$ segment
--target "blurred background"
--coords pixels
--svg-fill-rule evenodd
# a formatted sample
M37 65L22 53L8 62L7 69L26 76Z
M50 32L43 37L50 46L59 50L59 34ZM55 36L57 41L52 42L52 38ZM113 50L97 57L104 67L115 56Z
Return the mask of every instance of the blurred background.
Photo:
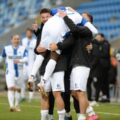
M111 46L111 56L115 58L116 62L116 70L117 72L114 77L114 81L113 83L109 83L111 95L111 100L118 102L120 102L120 48L120 0L0 0L0 54L3 47L4 46L9 44L11 35L15 34L19 34L21 35L21 39L26 36L25 35L25 31L27 27L31 27L32 24L36 19L39 24L40 22L39 17L39 13L40 9L45 7L49 8L56 7L62 5L66 6L70 6L74 8L80 13L84 12L88 12L93 15L94 19L94 25L98 28L99 32L104 34L106 39L110 42ZM4 72L5 74L3 65L0 65L0 91L4 91L6 87L5 83Z

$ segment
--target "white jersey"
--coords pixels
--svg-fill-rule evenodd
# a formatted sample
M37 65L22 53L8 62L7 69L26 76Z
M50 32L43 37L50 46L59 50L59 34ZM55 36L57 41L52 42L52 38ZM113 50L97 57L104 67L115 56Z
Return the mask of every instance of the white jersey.
M36 44L36 39L32 38L30 41L27 37L22 40L22 45L27 49L28 53L28 63L26 64L30 65L33 65L35 59L35 55L34 51Z
M13 47L12 45L7 45L9 46L5 46L2 52L1 58L0 61L1 62L3 58L5 58L6 64L6 74L11 74L12 76L19 77L21 72L22 70L23 72L23 66L26 61L27 63L27 49L26 51L25 47L21 46L18 46L18 48ZM21 60L20 61L20 63L18 64L14 64L14 60L17 59Z
M25 79L29 79L27 78L29 77L34 63L36 55L35 55L34 51L36 44L36 39L32 38L30 41L27 37L22 40L22 45L27 49L28 53L28 59L27 63L24 67L24 71Z
M40 45L41 47L45 47L45 48L49 49L49 47L50 43L55 42L55 43L62 42L63 40L63 36L70 31L69 29L62 18L58 16L58 13L57 13L46 22L43 28L42 33ZM93 34L97 34L98 32L96 28L89 22L84 19L78 12L70 10L68 6L67 8L66 6L65 11L66 12L68 17L77 25L78 24L82 24L83 26L87 26L92 32Z

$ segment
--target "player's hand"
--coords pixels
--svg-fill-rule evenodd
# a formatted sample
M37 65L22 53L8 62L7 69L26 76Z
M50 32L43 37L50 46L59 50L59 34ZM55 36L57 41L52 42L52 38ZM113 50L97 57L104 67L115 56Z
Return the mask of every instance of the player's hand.
M35 31L39 30L38 29L38 24L34 24L36 23L32 24L32 29Z
M74 11L76 10L70 7L67 8L72 12L76 12Z
M14 62L14 64L16 64L20 63L20 60L16 59L12 62Z
M63 17L67 16L66 12L65 12L61 10L58 11L60 12L58 12L60 17L65 18Z
M31 75L28 80L28 84L26 85L28 85L28 89L29 91L33 91L33 83L34 83L36 79L35 76Z
M37 50L38 53L45 52L47 49L43 47L38 46L36 50Z
M50 45L50 49L51 51L55 51L59 48L58 47L56 43L51 43Z

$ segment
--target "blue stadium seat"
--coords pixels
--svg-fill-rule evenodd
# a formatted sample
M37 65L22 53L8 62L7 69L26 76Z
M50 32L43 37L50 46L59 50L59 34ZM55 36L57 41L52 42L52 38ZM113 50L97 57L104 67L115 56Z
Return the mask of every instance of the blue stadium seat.
M102 31L106 36L107 38L111 40L117 38L115 37L120 37L120 0L95 0L92 2L85 3L79 4L81 5L77 8L78 12L82 13L83 12L88 12L92 14L94 18L95 27L96 25L101 33ZM114 22L111 22L112 21Z
M1 29L0 30L0 35L2 35L1 33L3 33L13 26L15 25L22 24L20 23L24 22L24 20L30 17L31 17L32 14L35 14L40 10L42 2L44 1L42 0L28 0L30 1L24 0L0 0L0 10L1 8L0 17L0 25L2 29L4 27L5 30Z

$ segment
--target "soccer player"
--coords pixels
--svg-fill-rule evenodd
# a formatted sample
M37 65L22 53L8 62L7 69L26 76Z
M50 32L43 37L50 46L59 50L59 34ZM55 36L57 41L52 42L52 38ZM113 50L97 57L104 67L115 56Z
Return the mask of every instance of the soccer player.
M47 119L47 115L49 120L53 120L53 116L54 102L54 98L52 93L51 90L48 90L45 92L48 92L48 96L49 97L45 98L41 95L41 118L42 120L46 120ZM50 9L46 8L42 8L44 9L41 9L40 13L41 25L39 25L36 23L35 23L32 25L33 31L35 35L37 38L37 43L35 48L34 51L37 56L38 57L40 53L36 50L39 44L40 43L42 30L44 25L51 16ZM44 74L45 68L47 63L49 59L50 53L50 51L47 51L47 55L46 55L41 67L39 71L41 78ZM48 84L48 89L49 89L49 82ZM48 110L49 112L49 117L48 114Z
M27 60L27 51L24 47L20 45L20 36L18 35L13 35L11 39L11 45L5 46L2 52L2 57L1 55L0 63L5 57L6 67L6 82L8 90L8 101L10 106L10 110L11 112L16 111L20 111L20 105L19 107L20 98L21 86L21 82L23 78L23 67L25 62L26 64ZM14 102L15 100L15 104Z
M87 108L89 105L86 94L86 87L87 81L89 74L90 70L89 57L89 53L86 49L86 45L88 45L92 39L92 32L88 29L90 28L79 26L79 27L74 24L72 20L68 18L66 13L62 12L60 12L60 16L63 17L64 20L67 26L68 26L72 33L75 38L75 43L72 54L71 63L72 70L71 74L71 78L70 85L73 95L75 96L79 103L80 109L80 114L78 118L78 120L86 120L86 116L85 116Z
M67 54L68 64L67 62L68 66L69 66L69 61L70 61L71 58L69 57L68 56L71 56L72 50L72 46L74 46L74 40L72 36L70 36L70 33L69 36L70 37L72 38L66 39L62 42L60 42L57 44L53 43L50 45L50 49L53 51L56 51L58 49L67 51L65 50L69 51L65 53L67 53L66 56ZM70 67L69 67L68 67L67 71L65 73L65 87L67 86L66 92L64 94L65 100L64 98L65 102L65 107L66 107L68 111L66 111L67 113L66 119L69 120L69 119L71 120L70 113L69 115L70 109L70 102L69 104L70 100L68 92L69 94L69 81L70 77L69 79L70 73ZM86 112L88 113L88 120L97 120L98 118L98 117L95 113L92 107L90 106L88 107ZM79 116L80 111L78 102L74 97L74 105L77 115ZM93 21L93 17L88 13L84 13L82 14L88 21L92 22ZM87 46L89 46L88 44Z
M36 56L34 52L34 51L36 44L36 40L37 39L33 38L33 33L32 29L28 28L27 27L26 33L26 37L22 39L22 45L27 49L28 53L28 60L24 67L25 69L24 68L25 76L24 78L26 79L23 79L23 82L21 92L21 96L23 100L25 97L26 80L28 80L30 76L31 70L33 66L35 60L35 56ZM33 96L33 91L29 91L29 102L32 100Z

